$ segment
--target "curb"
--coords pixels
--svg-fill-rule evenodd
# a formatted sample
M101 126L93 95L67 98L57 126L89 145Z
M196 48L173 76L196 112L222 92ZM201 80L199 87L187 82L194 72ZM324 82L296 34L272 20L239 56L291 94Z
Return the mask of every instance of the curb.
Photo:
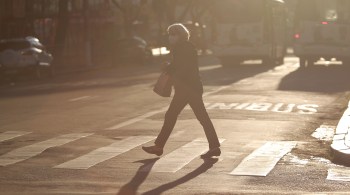
M99 70L108 68L112 68L112 66L110 65L100 65L98 66L94 65L96 66L84 67L85 66L75 67L64 68L62 69L58 68L58 69L55 74L58 75L63 75L68 74L81 72L85 72Z
M338 164L344 165L346 166L350 166L350 114L350 100L348 106L348 107L345 111L338 124L336 130L331 147L332 162Z

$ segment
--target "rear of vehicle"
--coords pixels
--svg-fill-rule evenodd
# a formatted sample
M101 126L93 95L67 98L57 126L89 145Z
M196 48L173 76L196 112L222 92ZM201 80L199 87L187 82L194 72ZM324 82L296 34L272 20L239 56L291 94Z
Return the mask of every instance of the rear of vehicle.
M147 64L151 62L153 57L152 52L148 45L146 41L139 37L135 36L131 37L120 40L116 43L116 54L115 54L118 61L123 62L133 62L137 64L143 65Z
M5 40L0 40L0 72L4 75L16 75L31 74L38 78L42 78L45 73L52 76L53 72L51 64L52 60L52 55L46 52L43 45L39 41L38 39L31 37L26 38Z
M214 34L215 40L212 49L214 53L221 61L223 65L229 65L247 60L261 59L264 63L271 64L282 63L286 50L286 12L283 1L271 0L220 0L213 3L213 10L215 21L215 27Z
M350 1L346 0L299 0L296 9L296 18L294 40L294 54L300 58L300 63L301 67L306 67L313 64L321 58L328 60L335 58L344 62L349 62L350 56Z

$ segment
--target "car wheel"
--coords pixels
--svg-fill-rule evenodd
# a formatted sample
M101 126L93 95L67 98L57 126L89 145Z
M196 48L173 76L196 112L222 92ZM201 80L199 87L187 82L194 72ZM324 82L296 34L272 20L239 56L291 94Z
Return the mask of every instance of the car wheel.
M345 58L342 60L342 64L345 65L350 65L350 58Z
M146 50L144 56L144 64L147 65L151 64L153 61L153 55L151 50Z
M34 69L34 75L36 79L42 79L43 78L43 74L42 67L41 67L38 65L36 65Z
M241 60L234 57L224 57L220 58L221 65L224 67L235 66L233 65L238 65L242 62Z
M305 57L301 57L299 58L300 68L306 68L308 63L308 61Z
M43 78L48 77L50 78L54 76L54 71L52 67L51 66L47 67L42 67L44 66L37 65L34 69L34 75L36 79L45 79Z
M51 78L55 76L55 71L53 67L54 66L49 66L48 69L48 76Z
M266 66L275 66L276 64L276 60L272 58L268 57L262 59L262 64Z
M278 58L276 62L278 66L279 65L283 65L284 63L284 57L279 57L281 58Z

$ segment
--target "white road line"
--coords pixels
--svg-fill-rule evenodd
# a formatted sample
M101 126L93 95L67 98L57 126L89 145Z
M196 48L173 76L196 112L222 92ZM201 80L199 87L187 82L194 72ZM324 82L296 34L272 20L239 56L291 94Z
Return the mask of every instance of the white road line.
M141 121L157 114L163 112L167 110L167 108L168 107L164 108L154 111L152 111L140 116L126 121L118 124L114 126L110 127L104 130L116 130L121 128L135 123Z
M289 152L296 146L296 142L268 142L256 150L248 156L230 173L231 175L254 176L267 176L270 172L275 166L282 157Z
M204 97L208 96L209 95L213 94L226 89L232 86L228 85L224 85L226 86L219 87L218 89L208 92L204 93L203 96Z
M136 117L126 121L113 126L105 129L106 130L116 130L126 126L130 125L148 118L162 112L165 112L168 108L168 106L167 106L160 109L146 113L146 114ZM216 93L229 87L231 86L223 86L219 88L210 92L205 93L204 92L203 97L210 95L214 93Z
M28 159L37 155L49 148L58 146L63 145L76 140L87 136L92 135L93 134L85 133L76 133L74 134L67 134L41 142L37 143L17 149L14 150L1 156L0 157L0 166L5 166L9 165Z
M181 135L186 131L182 130L181 131L177 131L174 133L173 133L172 137L177 137Z
M336 127L337 126L322 125L314 131L311 136L317 139L322 140L330 141L333 140L334 134Z
M15 138L21 136L31 133L32 132L18 131L6 131L8 132L4 132L0 134L0 142L1 142Z
M198 69L201 71L206 71L216 69L222 68L222 65L213 65L209 66L201 67Z
M97 164L110 159L126 152L140 145L155 139L155 137L149 136L136 136L134 137L130 137L120 141L114 143L110 145L105 147L99 148L87 154L59 165L55 166L55 168L78 169L87 169Z
M75 98L68 100L71 102L77 101L85 99L91 98L91 96L84 96L76 98Z
M206 139L201 138L193 141L168 154L163 157L154 164L145 167L140 171L147 171L147 172L151 170L154 172L167 172L174 173L176 172L185 166L189 163L194 159L203 153L208 150L208 143ZM226 139L219 139L220 143L221 143Z
M349 182L350 180L350 168L348 167L338 167L334 168L330 168L328 171L327 180L340 181L345 181Z

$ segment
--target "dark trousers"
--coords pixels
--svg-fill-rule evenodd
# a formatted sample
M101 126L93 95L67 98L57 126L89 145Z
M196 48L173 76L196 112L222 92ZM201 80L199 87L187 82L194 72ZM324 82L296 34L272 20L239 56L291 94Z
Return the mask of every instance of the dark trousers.
M209 143L209 149L220 147L220 144L214 127L210 119L203 102L202 94L191 94L191 95L184 93L175 92L175 94L169 107L165 115L165 118L163 126L155 142L156 145L163 148L171 133L175 125L178 116L187 104L189 104L193 111L196 117L204 128L205 134Z

